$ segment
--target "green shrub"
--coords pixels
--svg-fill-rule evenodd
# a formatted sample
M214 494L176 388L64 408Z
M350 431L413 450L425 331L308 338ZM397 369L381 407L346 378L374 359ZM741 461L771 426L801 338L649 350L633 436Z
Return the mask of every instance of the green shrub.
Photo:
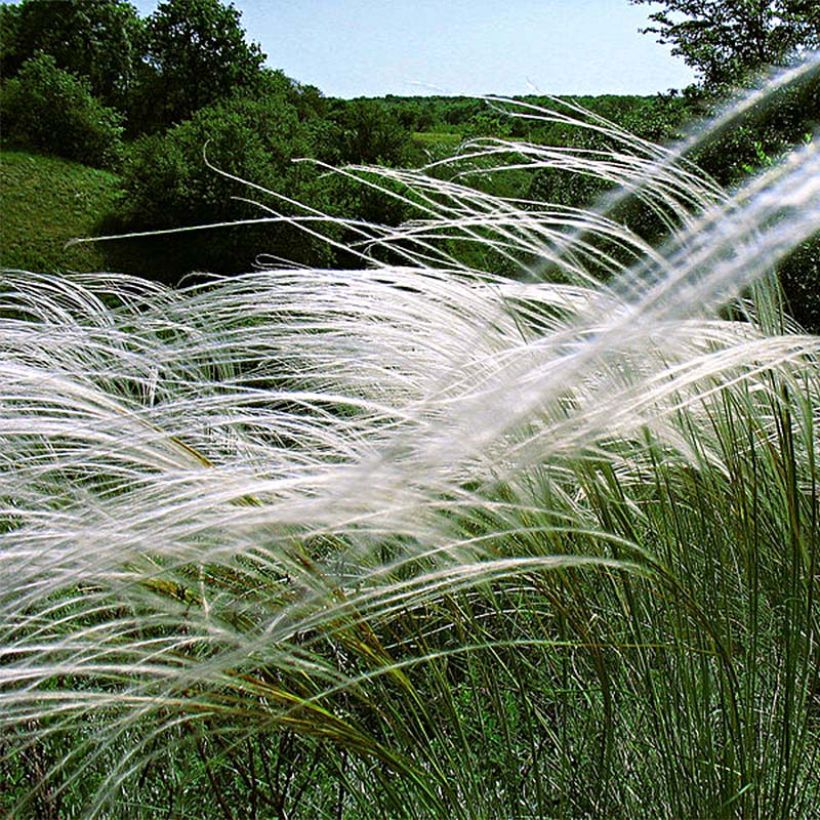
M372 164L395 166L405 163L411 150L410 132L403 127L397 116L378 100L359 99L339 104L336 111L331 114L331 119L337 127L336 142L338 153L338 160L343 163Z
M297 187L299 171L291 165L291 159L306 152L306 145L295 107L281 97L267 97L260 100L237 98L202 109L190 119L163 134L144 137L134 144L124 165L123 182L129 197L132 218L142 227L165 228L244 215L245 210L230 198L233 194L248 192L240 184L217 173L210 165L265 187L292 192Z
M292 161L309 156L330 164L361 163L397 164L408 154L409 134L389 111L370 101L339 102L328 118L321 118L301 89L276 84L271 76L268 93L257 99L242 94L202 110L164 134L143 137L131 146L124 168L123 183L129 210L126 219L128 229L153 230L268 217L305 215L309 213L273 195L268 197L238 181L243 179L277 194L304 202L324 213L395 225L404 218L404 208L391 196L343 178L322 177L314 165ZM256 260L249 248L302 264L326 265L336 258L334 248L289 224L277 222L259 226L220 229L194 241L200 250L189 260L191 267L226 273L249 269ZM324 233L339 237L344 229L322 225ZM336 262L348 265L359 258L344 255ZM274 214L245 199L260 199ZM218 173L215 167L235 178Z
M242 199L250 197L259 198L260 194L225 173L291 198L310 198L318 173L308 165L291 162L310 153L307 128L300 121L296 107L283 96L269 95L260 99L236 97L198 111L192 118L161 135L145 136L132 145L124 164L123 181L128 211L124 218L129 229L156 230L276 216ZM254 258L247 249L254 248L301 262L322 263L329 251L288 224L276 223L254 228L234 228L212 233L194 267L225 272L250 268ZM294 209L272 196L265 199L265 204L279 213L294 214Z
M3 86L0 102L5 136L11 140L36 148L48 153L79 161L97 167L113 167L118 163L121 151L122 117L116 111L105 106L92 96L86 81L58 68L52 55L41 54L25 63L16 77L9 80Z
M813 131L820 116L820 71L806 72L795 82L776 90L732 118L731 127L719 130L699 144L689 158L723 185L736 185L756 170L766 166L805 141ZM711 116L720 110L725 101L707 98L700 101L704 114Z
M140 38L143 25L136 8L127 0L21 0L13 5L4 5L0 11L0 73L7 78L14 77L25 62L43 53L51 55L59 68L88 80L93 95L105 104L122 111L128 107L128 97L134 86L135 70L140 63Z

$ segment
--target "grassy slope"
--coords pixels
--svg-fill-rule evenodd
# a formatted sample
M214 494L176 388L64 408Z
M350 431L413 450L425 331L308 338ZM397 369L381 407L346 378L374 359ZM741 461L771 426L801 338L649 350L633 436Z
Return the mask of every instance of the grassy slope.
M112 173L67 160L16 148L0 150L0 268L28 270L38 272L87 272L110 271L130 274L173 283L192 270L202 269L202 260L208 258L208 248L201 237L184 234L182 240L163 236L102 243L87 243L65 247L71 239L117 233L124 230L112 221L120 207L121 190L119 177Z
M41 155L22 150L3 150L0 155L0 266L38 271L98 271L107 268L101 246L87 244L65 247L71 238L95 235L104 217L114 209L119 195L119 178L114 174L55 157Z

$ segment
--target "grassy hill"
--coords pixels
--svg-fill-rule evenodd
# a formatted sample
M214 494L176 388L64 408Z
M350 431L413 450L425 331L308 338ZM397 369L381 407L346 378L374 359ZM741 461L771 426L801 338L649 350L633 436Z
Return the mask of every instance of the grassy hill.
M2 150L0 156L0 267L39 271L98 271L108 268L102 246L93 244L65 246L70 239L98 234L104 218L116 209L120 194L119 179L116 175L71 161L21 150Z
M115 174L56 157L15 148L0 150L0 268L31 270L37 272L85 272L108 271L126 273L175 284L191 270L207 270L208 243L213 237L185 234L181 238L164 236L66 246L71 239L118 233L124 230L115 220L121 209L121 179Z

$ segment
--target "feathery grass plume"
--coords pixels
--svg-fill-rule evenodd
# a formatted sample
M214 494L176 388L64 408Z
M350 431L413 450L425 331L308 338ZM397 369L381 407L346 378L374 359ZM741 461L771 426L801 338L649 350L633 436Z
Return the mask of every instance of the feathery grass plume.
M61 277L5 271L0 302L0 750L10 810L108 816L459 816L808 816L820 798L818 544L818 341L778 317L771 267L820 225L820 162L816 139L731 196L700 175L680 152L652 146L581 110L547 112L523 105L518 113L597 130L612 146L607 152L492 141L476 142L451 162L452 172L353 168L340 171L409 201L420 218L396 228L347 221L362 270L271 269L175 290L112 274ZM467 184L466 176L523 167L598 175L621 187L594 211L495 197ZM666 246L654 248L617 220L618 203L638 197L669 231ZM334 220L307 207L294 221L315 235ZM518 267L516 280L476 266L463 247L477 247L489 265Z

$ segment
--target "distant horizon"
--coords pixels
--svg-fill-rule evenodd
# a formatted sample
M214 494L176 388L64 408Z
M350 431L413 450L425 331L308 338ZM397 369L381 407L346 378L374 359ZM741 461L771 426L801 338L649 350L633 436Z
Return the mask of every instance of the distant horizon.
M249 41L257 41L268 56L266 64L300 83L314 85L327 96L345 98L394 96L519 96L528 94L583 95L652 95L692 84L694 72L651 36L637 31L648 24L649 7L632 5L626 0L510 0L505 6L491 0L356 0L234 0ZM158 4L158 0L132 0L142 17L150 15Z

